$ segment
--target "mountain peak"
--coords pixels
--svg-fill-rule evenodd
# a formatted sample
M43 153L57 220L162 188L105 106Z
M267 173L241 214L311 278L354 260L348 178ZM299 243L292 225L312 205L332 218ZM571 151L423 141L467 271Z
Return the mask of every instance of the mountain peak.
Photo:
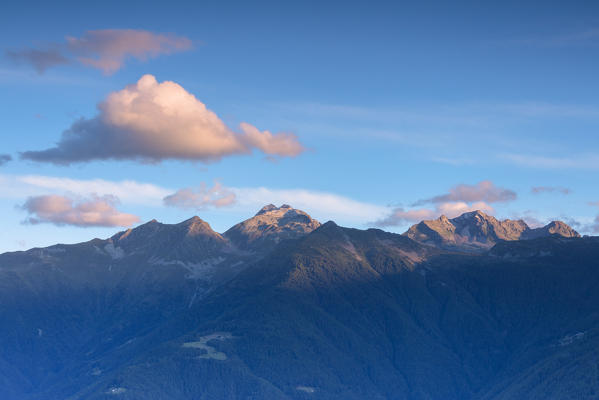
M501 241L509 241L529 239L551 236L580 237L578 233L566 224L560 221L554 221L542 228L531 229L523 220L498 220L480 210L476 210L464 213L452 219L442 216L435 220L427 220L413 226L403 234L414 240L423 243L453 250L472 251L479 251L488 249Z
M270 247L285 239L293 239L309 233L320 226L319 222L313 219L305 212L294 208L289 205L285 204L279 207L272 204L268 204L260 209L258 213L253 217L234 226L225 232L224 236L230 240L237 246L243 249Z
M189 235L206 234L210 234L215 233L207 222L203 220L199 216L194 216L176 225L184 227L187 231L188 236Z

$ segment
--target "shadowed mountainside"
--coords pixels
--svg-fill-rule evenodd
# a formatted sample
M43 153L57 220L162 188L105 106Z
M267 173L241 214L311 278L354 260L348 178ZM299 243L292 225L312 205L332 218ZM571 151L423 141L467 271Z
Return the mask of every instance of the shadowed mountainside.
M285 225L278 220L268 230L269 242L254 240L245 249L213 231L197 217L174 226L152 222L108 239L0 255L0 324L0 397L7 399L226 399L249 398L282 399L593 399L599 392L597 365L599 358L599 264L599 239L550 236L527 240L501 241L484 254L457 253L421 244L407 237L375 229L363 230L343 228L330 221L313 230L275 239L272 232ZM193 271L205 259L224 260Z

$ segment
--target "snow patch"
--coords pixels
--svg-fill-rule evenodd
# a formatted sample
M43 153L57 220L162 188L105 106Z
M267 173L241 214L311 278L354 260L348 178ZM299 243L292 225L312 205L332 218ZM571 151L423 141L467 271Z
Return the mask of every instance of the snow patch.
M215 267L225 261L224 257L221 256L204 260L197 263L191 263L178 260L166 260L158 258L151 259L150 263L154 265L177 265L187 269L189 273L186 277L193 280L202 280L209 281L213 275Z
M571 344L574 342L583 338L585 334L585 332L577 332L577 333L569 335L567 335L562 338L558 341L559 346L566 346Z
M115 247L113 243L109 243L104 246L104 251L114 259L120 259L124 257L125 253L123 249L119 247Z
M228 339L232 339L234 337L228 332L217 332L210 335L200 337L198 341L190 342L183 343L182 347L187 348L201 349L207 352L197 357L203 359L212 359L222 361L227 360L228 356L224 353L218 351L213 347L207 344L210 342L215 340L224 341Z
M303 386L301 385L296 387L296 390L301 391L308 393L314 393L316 392L316 388L308 386Z
M110 387L106 393L106 394L117 395L125 393L127 390L126 388L120 387Z

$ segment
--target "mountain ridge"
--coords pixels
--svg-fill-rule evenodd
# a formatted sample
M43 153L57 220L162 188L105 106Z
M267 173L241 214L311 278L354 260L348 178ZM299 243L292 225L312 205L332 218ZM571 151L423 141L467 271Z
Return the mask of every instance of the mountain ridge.
M462 214L449 220L444 214L435 220L425 220L410 227L403 235L422 243L450 250L454 250L474 252L482 252L490 249L497 243L503 241L525 240L556 235L566 237L581 237L576 231L563 222L559 221L553 221L543 227L537 228L531 228L522 220L513 220L509 219L499 220L478 210Z

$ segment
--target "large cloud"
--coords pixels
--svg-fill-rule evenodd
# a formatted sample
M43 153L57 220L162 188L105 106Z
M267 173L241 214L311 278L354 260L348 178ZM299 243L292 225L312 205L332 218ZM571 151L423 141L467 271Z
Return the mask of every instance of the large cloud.
M21 154L23 159L61 164L107 159L129 159L156 162L166 159L194 160L206 162L215 161L225 156L249 153L255 148L270 156L295 156L305 150L292 133L273 133L261 131L246 122L241 124L241 132L235 132L228 128L219 117L194 96L175 82L166 81L159 84L153 75L144 75L138 82L110 95L98 106L99 114L93 119L80 119L64 132L56 147L41 151L28 151Z
M230 206L236 202L236 196L233 191L223 186L217 181L213 187L209 188L203 183L198 188L187 188L181 189L170 195L166 196L163 200L165 205L185 209L193 209L200 210L209 207L219 207Z
M45 195L27 198L29 199L20 207L31 215L24 221L31 224L47 223L51 223L58 226L69 225L83 227L100 226L104 227L125 226L129 226L140 221L135 215L120 212L115 207L119 200L113 196L93 197L88 199L76 200L68 197L57 195Z
M43 48L14 50L7 51L7 56L15 61L31 64L38 72L42 73L47 69L57 65L70 63L75 60L84 65L99 69L108 75L113 73L120 69L128 58L134 58L142 61L161 55L187 50L192 47L192 42L188 38L176 36L171 34L158 34L143 30L123 29L88 30L81 38L71 37L66 37L66 43L52 43Z

